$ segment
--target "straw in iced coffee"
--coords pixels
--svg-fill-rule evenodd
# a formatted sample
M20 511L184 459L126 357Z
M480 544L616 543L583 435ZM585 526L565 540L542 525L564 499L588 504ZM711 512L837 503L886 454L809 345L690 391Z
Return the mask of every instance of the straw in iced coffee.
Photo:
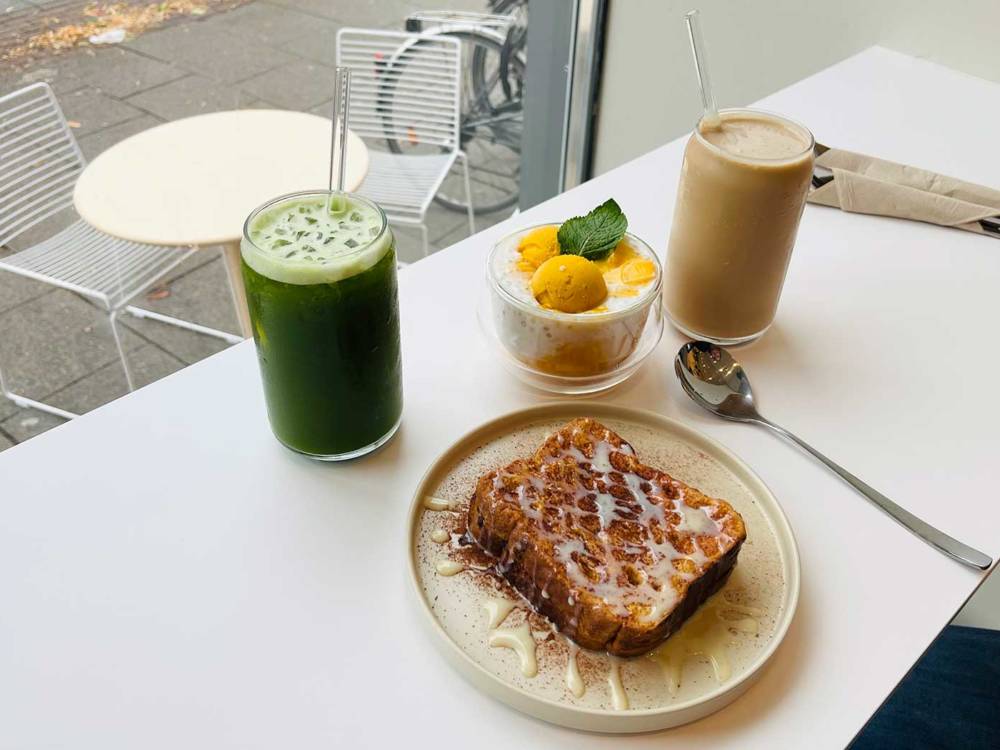
M703 113L701 124L703 128L715 130L721 128L721 121L711 85L708 67L707 54L700 23L700 11L693 10L684 15L689 36L703 107Z

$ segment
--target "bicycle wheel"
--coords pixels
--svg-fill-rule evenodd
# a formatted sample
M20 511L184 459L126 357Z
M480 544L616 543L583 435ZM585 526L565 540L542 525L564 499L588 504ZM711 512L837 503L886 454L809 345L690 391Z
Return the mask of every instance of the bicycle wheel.
M527 25L527 0L490 0L489 4L490 12L510 18L500 55L499 69L500 81L505 96L510 100L514 97L513 84L522 82L511 81L509 59L515 54L523 59L523 51L526 45ZM473 91L480 91L489 88L486 72L489 50L483 46L476 45L472 51L471 60L472 81ZM518 91L519 96L524 92Z
M480 214L493 212L514 206L519 198L520 144L523 120L521 114L525 65L521 55L508 54L506 82L501 80L501 56L504 46L501 41L477 32L458 29L444 29L439 34L459 38L463 43L463 51L469 50L466 60L474 61L478 55L481 61L475 70L470 66L465 68L462 84L461 147L468 157L472 187L473 211ZM436 202L454 211L467 211L463 166L457 162L444 180L435 198ZM407 54L387 63L393 74L386 77L388 89L384 96L385 106L382 116L388 133L397 134L399 129L390 126L393 121L392 82L405 75L405 67L416 59L415 55ZM387 147L395 153L417 153L431 149L444 150L392 136L386 138ZM510 88L511 96L505 94L505 86Z

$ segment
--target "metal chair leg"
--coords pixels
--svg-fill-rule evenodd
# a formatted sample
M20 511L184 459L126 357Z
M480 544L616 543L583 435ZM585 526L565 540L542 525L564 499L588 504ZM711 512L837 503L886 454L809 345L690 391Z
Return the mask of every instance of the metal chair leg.
M3 376L2 369L0 369L0 392L13 403L20 408L28 409L30 408L49 413L64 419L70 420L78 416L77 414L39 401L22 396L10 390L7 386Z
M70 421L80 415L18 394L9 389L4 379L2 369L0 369L0 392L17 406L26 409L31 408L54 415ZM111 329L125 374L127 383L130 391L134 391L135 387L131 371L125 353L117 326L117 320L118 310L110 310L108 314Z
M231 344L241 343L246 338L207 326L206 326L156 312L132 305L126 305L120 309L136 318L154 320L169 325L220 339ZM239 307L241 303L237 292L234 288L231 276L227 271L227 285L235 305L235 314L239 320ZM165 277L168 271L175 267L192 254L200 251L194 247L190 247L179 257L178 261L163 272L161 279ZM119 297L123 294L119 285ZM222 247L222 256L226 250ZM223 263L227 262L224 256Z
M467 209L470 232L470 236L476 233L475 226L474 211L471 187L470 169L468 156L463 152L459 151L457 156L462 160L464 169L464 180L467 199Z
M427 225L422 223L418 225L420 228L423 240L423 257L427 257L429 253L429 237Z
M130 305L123 308L125 312L136 318L153 320L187 330L220 339L231 344L236 344L245 341L243 337L216 329L158 313Z
M127 381L129 391L135 391L135 386L132 375L121 340L117 325L117 317L119 310L112 310L108 312L111 329Z
M119 304L119 309L123 310L133 317L156 321L165 324L222 340L230 344L240 344L244 339L240 336L196 323L194 323L133 305L126 305L122 308ZM177 260L178 261L162 272L161 279L165 278L168 272L175 268L190 256L197 252L202 252L193 246L188 248ZM239 301L233 288L232 279L226 273L226 283L236 306L236 317L239 318ZM123 294L119 283L119 298ZM128 300L122 299L122 303ZM129 299L134 299L136 295Z

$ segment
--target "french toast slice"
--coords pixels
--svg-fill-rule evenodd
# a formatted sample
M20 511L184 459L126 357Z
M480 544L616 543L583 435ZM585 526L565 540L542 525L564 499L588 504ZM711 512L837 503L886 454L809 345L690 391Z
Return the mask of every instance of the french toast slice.
M731 572L746 536L744 521L727 501L708 497L658 469L641 464L632 447L617 434L593 419L577 418L560 428L530 458L520 459L479 478L468 509L468 531L479 546L496 559L498 572L541 614L582 647L631 657L650 651L676 631L712 593L720 588Z

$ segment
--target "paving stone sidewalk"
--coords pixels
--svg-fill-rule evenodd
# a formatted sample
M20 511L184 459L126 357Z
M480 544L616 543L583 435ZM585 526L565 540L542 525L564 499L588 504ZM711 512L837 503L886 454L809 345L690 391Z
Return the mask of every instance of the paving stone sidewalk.
M409 0L258 0L226 12L195 18L184 18L113 47L87 47L40 60L27 70L0 69L0 95L37 80L51 83L88 160L122 139L164 122L200 113L239 108L284 108L330 115L335 33L343 25L401 29L406 16L415 10L442 7L482 10L483 0ZM0 364L10 387L23 394L75 412L87 412L128 392L104 311L83 296L0 271ZM149 309L226 330L238 330L224 269L217 250L207 248L188 259L151 295L136 301ZM224 342L154 322L123 316L124 346L140 387L225 348ZM62 420L34 410L21 409L0 395L0 451L60 424ZM466 216L434 205L428 218L432 248L441 249L467 236ZM0 248L0 257L25 248L66 226L74 218L68 211ZM401 260L414 261L422 256L419 231L401 227L396 230ZM476 217L480 229L506 217L507 213Z

